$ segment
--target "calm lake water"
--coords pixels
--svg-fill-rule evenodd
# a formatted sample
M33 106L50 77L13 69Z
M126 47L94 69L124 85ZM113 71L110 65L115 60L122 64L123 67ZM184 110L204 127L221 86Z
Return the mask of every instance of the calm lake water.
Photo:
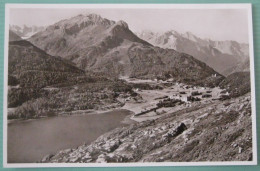
M80 115L74 116L65 116L53 117L35 120L21 121L8 124L8 163L30 163L35 162L43 158L45 155L52 154L60 150L68 148L74 148L85 143L89 144L101 135L115 128L124 125L120 122L131 112L124 110L117 110L112 112L108 112L101 114Z

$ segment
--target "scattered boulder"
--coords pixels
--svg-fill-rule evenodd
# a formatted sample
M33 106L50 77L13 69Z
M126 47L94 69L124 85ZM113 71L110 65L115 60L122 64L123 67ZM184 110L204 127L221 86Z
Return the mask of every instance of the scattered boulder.
M210 94L204 94L203 93L202 98L208 98L213 96Z
M193 96L203 95L202 94L202 93L197 91L194 91L190 94Z
M188 96L187 99L187 101L191 101L192 102L196 101L200 101L202 100L198 97Z
M55 155L51 154L50 155L46 155L45 158L44 156L41 162L46 162L50 161L50 159Z
M105 154L100 154L102 155L99 155L96 161L98 163L107 163L106 156Z
M171 138L175 137L179 135L187 129L186 125L183 123L182 123L176 128L170 129L167 133L163 135L163 138Z
M225 101L224 100L230 99L230 96L228 95L223 95L223 94L219 97L219 100Z

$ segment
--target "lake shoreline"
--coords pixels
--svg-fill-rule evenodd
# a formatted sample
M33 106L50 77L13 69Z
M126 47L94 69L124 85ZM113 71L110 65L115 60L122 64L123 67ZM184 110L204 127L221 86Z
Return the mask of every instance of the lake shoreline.
M134 115L134 112L130 110L126 109L124 109L121 107L119 108L110 109L104 110L88 110L72 111L73 114L65 113L59 113L53 116L41 116L36 118L22 119L23 118L19 119L11 119L7 120L9 125L10 124L20 122L34 121L35 120L44 119L54 117L65 117L69 116L90 115L104 114L110 112L124 110L131 112L130 116L131 115Z

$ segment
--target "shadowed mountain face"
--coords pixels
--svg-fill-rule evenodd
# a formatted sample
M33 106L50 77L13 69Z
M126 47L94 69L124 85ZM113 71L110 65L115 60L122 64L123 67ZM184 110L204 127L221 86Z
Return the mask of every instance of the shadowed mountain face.
M51 55L60 56L73 62L81 69L94 71L104 73L109 76L125 76L141 78L152 78L161 77L163 78L172 77L179 81L189 82L193 83L198 81L207 80L214 76L221 77L219 74L205 64L195 59L189 55L180 53L174 50L168 49L167 50L153 46L138 37L129 29L127 24L123 21L115 22L101 17L95 14L85 15L81 15L62 21L50 26L44 31L37 33L28 40Z
M224 75L230 75L237 72L249 72L250 70L250 62L249 58L245 58L247 59L238 62L237 65L233 66L235 67L228 68L228 69L224 71Z
M9 42L8 63L8 85L10 86L8 90L8 107L17 107L30 100L46 96L46 92L41 88L48 86L65 82L71 82L75 83L77 78L84 75L84 71L80 70L70 62L58 57L51 56L42 50L36 47L29 42L25 40L21 40L17 41L13 41ZM28 115L33 115L37 113L31 111L27 111L25 115L18 114L18 119Z
M247 93L251 91L250 78L250 72L237 72L232 74L231 74L222 81L219 85L221 88L225 88L229 92L231 97L238 97Z
M13 31L9 30L9 43L11 41L15 41L22 40L21 37L20 37L15 33Z
M244 64L241 64L249 58L249 49L248 44L243 43L239 43L235 41L214 41L207 39L202 39L196 36L189 32L182 34L175 31L170 31L163 33L156 33L149 31L144 31L138 34L138 36L143 39L154 45L159 47L172 49L189 54L193 55L197 59L205 63L214 69L221 74L228 75L234 72L238 71L242 71L239 66Z

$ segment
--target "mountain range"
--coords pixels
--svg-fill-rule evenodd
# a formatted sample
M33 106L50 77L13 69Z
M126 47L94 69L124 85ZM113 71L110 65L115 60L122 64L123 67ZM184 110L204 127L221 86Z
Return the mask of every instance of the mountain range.
M117 22L103 18L101 16L94 14L85 15L80 15L56 23L48 27L38 26L25 26L21 27L16 25L10 25L10 31L14 38L14 34L17 35L14 40L18 40L18 36L23 39L27 39L51 55L56 55L64 57L68 59L73 60L84 68L84 62L85 58L79 58L79 53L91 55L94 53L101 53L101 51L107 51L107 48L113 48L122 42L120 42L118 32L111 28L119 25L128 27L126 22L121 21ZM236 72L242 72L249 71L249 46L245 43L239 43L235 41L216 41L208 39L204 39L197 36L190 32L182 33L173 30L161 33L146 30L135 34L131 32L127 32L127 38L130 38L132 42L142 43L146 45L150 44L165 49L173 49L177 51L189 54L213 68L216 71L221 74L226 76ZM103 43L111 44L112 43L111 47L100 48L99 46ZM120 27L122 35L126 33ZM41 41L43 37L44 42ZM113 30L115 34L113 35Z
M180 53L172 49L165 49L158 47L156 47L136 36L129 28L127 23L123 21L112 21L95 14L89 14L87 15L80 15L67 19L61 21L49 26L44 30L37 33L28 39L31 43L53 56L59 56L62 58L70 61L80 68L86 71L100 72L110 77L117 77L124 76L140 78L173 78L178 81L190 83L195 83L208 84L217 78L223 77L204 63L187 54Z
M237 71L249 71L249 48L248 44L244 43L239 43L235 41L216 41L208 39L203 39L191 33L192 32L180 33L173 30L161 33L149 31L146 30L136 34L141 38L154 45L162 48L166 48L173 49L177 51L193 55L197 59L205 63L214 69L218 72L226 76Z

